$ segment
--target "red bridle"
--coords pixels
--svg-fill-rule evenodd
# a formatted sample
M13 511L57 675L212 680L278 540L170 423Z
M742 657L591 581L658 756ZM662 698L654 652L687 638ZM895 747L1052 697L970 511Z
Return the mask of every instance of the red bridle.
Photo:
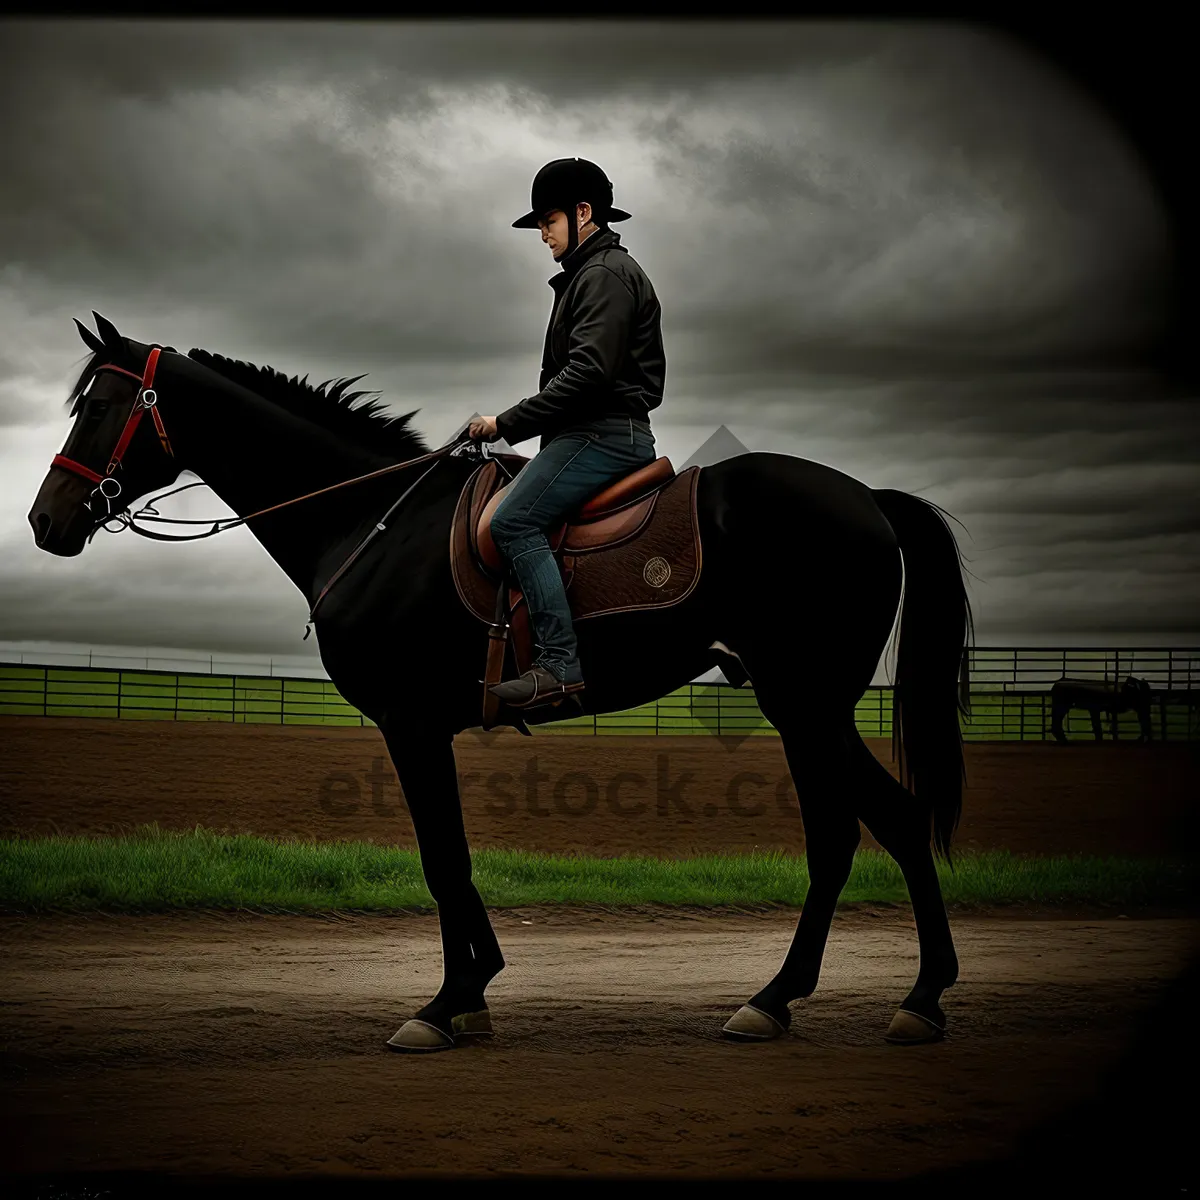
M168 455L174 456L160 413L156 406L157 395L152 386L161 348L155 346L149 353L144 373L140 375L109 363L97 368L96 375L102 371L113 371L137 380L140 385L130 413L110 458L106 472L103 476L92 469L60 453L55 455L51 465L61 467L98 484L100 493L110 501L121 493L120 483L112 474L121 464L123 456L137 430L143 416L148 410L151 414L164 450ZM105 483L114 485L112 490L105 490Z

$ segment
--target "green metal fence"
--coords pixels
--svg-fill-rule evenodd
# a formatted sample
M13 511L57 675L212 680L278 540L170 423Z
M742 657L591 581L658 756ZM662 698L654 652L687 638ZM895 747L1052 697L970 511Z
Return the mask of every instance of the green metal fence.
M48 666L0 663L0 715L94 717L139 720L211 721L243 724L360 726L373 724L345 701L329 680L282 677ZM1151 734L1156 741L1200 741L1200 650L1024 650L976 649L972 658L972 717L962 722L964 738L971 741L1038 741L1050 738L1050 684L1065 673L1073 677L1121 679L1128 673L1149 679L1155 690ZM622 712L583 717L539 727L548 733L775 736L748 688L692 683L651 704ZM855 709L859 732L866 737L891 737L891 688L871 687ZM1089 715L1078 711L1069 715L1064 729L1070 740L1090 740L1093 736ZM1140 732L1135 714L1123 713L1115 729L1119 740L1134 740ZM1109 720L1104 718L1104 735L1111 736Z

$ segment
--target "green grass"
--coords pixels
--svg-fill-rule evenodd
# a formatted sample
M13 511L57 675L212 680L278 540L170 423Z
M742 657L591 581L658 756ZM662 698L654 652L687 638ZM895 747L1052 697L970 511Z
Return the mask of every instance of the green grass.
M0 839L0 911L23 913L208 909L277 912L413 911L433 908L416 852L364 843L275 841L252 836L224 836L203 829L170 833L148 825L129 837ZM493 907L562 905L735 907L802 904L808 884L805 858L778 854L714 856L678 861L643 858L562 857L501 850L480 850L474 856L475 880L486 903ZM1026 858L990 851L957 859L956 868L938 867L949 905L1015 905L1190 906L1197 891L1197 869L1192 863L1121 858ZM841 903L907 903L903 880L890 857L862 849Z

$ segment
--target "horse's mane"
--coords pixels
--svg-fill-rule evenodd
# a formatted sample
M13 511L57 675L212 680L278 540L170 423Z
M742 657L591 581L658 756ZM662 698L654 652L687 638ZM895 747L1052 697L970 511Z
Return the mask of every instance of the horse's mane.
M273 368L230 359L198 348L188 350L187 357L228 379L353 442L385 456L406 460L425 454L429 449L420 434L410 428L408 423L418 410L390 417L379 400L380 392L345 391L364 376L325 381L317 385L309 383L307 376L290 378ZM355 403L364 397L372 397L362 403Z

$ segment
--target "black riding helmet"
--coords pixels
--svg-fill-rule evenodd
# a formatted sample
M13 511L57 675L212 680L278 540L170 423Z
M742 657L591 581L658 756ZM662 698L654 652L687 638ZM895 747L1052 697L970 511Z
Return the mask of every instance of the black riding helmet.
M585 201L591 205L594 221L599 225L630 219L631 214L613 206L613 186L602 169L594 163L576 157L554 160L540 169L533 181L531 192L531 211L512 223L512 228L538 228L540 220L550 211L561 210L568 216L568 243L564 258L574 250L579 242L575 216L577 205Z

